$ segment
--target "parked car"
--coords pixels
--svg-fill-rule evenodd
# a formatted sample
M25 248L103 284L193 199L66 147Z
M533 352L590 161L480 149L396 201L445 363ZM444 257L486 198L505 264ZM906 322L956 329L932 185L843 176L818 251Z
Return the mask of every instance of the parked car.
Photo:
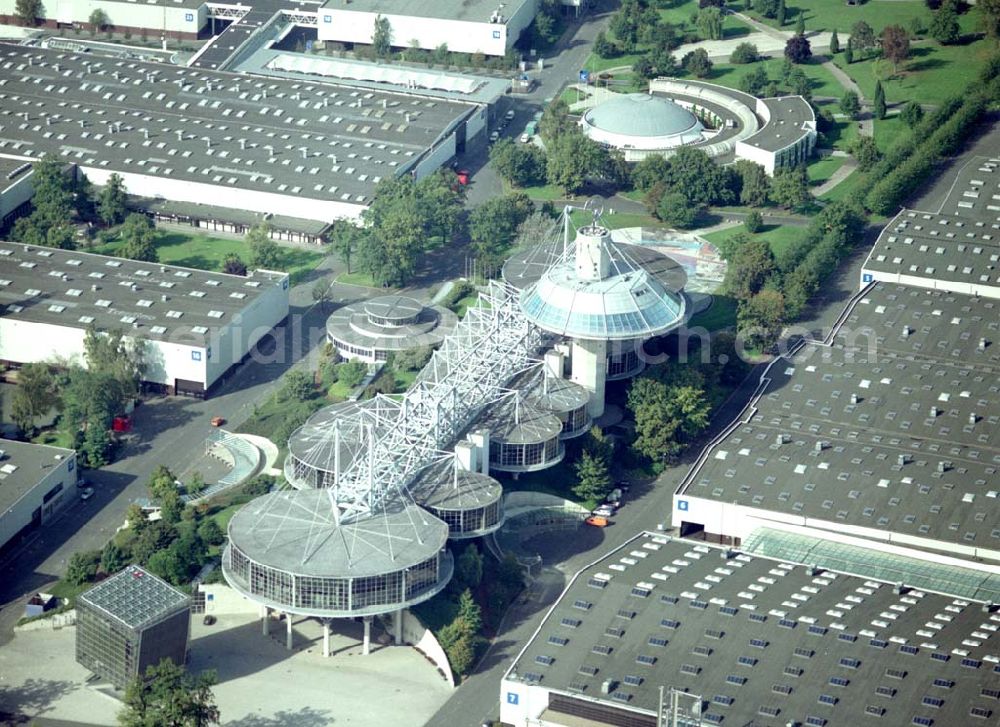
M495 130L489 134L489 143L494 143L498 141L500 136L500 132Z
M611 504L615 507L619 507L623 499L623 491L619 488L615 488L609 493L605 499L605 502Z
M592 514L597 516L608 517L612 516L614 514L615 510L614 506L609 504L602 504L593 510Z
M86 501L90 499L94 495L94 491L91 487L86 487L82 492L80 497L81 501Z
M90 484L88 480L84 479L80 479L77 483L77 487L82 489L85 488L89 488Z
M509 122L515 118L515 111L513 110L508 110L506 113L504 118Z
M520 137L520 142L523 143L529 143L531 139L530 135L527 133L523 133Z
M226 420L224 417L216 416L211 418L211 425L214 427L219 427L225 424Z
M599 527L606 527L609 523L608 519L603 516L592 515L585 519L585 523L592 526Z
M464 186L469 184L471 173L467 170L461 169L456 171L456 174L459 184Z

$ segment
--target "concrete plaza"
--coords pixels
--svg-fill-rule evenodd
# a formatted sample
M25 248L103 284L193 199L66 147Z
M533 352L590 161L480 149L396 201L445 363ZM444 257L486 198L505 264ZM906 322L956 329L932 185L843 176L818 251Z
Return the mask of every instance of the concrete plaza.
M221 615L213 626L204 626L200 616L193 617L189 670L216 669L219 682L213 689L224 725L237 727L323 727L331 725L414 727L425 724L453 692L434 666L412 647L383 645L389 639L374 636L371 655L361 656L361 624L334 621L329 659L322 658L322 629L318 621L304 620L294 622L293 651L285 650L285 628L273 628L270 636L262 636L259 618L249 615ZM64 720L97 725L114 725L121 705L102 684L88 683L90 673L74 661L75 627L19 633L0 650L0 712L22 713L28 717Z

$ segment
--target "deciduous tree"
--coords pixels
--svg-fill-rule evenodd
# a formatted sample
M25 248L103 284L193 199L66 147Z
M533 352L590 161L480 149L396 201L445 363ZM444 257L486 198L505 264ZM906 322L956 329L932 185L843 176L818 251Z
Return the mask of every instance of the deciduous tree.
M373 51L377 57L384 58L388 57L391 53L392 39L392 30L390 22L388 18L380 15L376 15L373 31L372 42L372 47Z
M794 63L806 63L812 55L810 41L803 35L794 35L786 41L784 56Z
M734 169L740 178L740 195L739 199L741 204L754 207L762 207L767 204L770 190L770 180L763 166L749 160L742 159L735 162Z
M901 118L906 125L912 129L916 127L922 120L924 116L923 108L918 101L909 101L900 113Z
M840 108L843 113L853 120L857 118L860 112L861 108L860 100L858 94L854 91L849 90L844 93L839 103Z
M158 665L149 667L144 676L137 676L128 685L124 699L124 707L118 715L119 727L206 727L219 724L220 713L211 690L216 681L215 671L203 672L196 676L185 672L183 665L177 665L168 659L163 659Z
M581 454L574 466L577 477L577 484L573 486L572 490L574 494L582 499L599 501L603 499L610 490L612 480L610 474L608 464L603 458L595 456L585 450Z
M246 233L245 238L250 254L250 266L257 269L281 270L281 251L279 246L270 236L270 225L262 223L253 227Z
M776 172L773 178L771 196L776 203L787 208L792 208L800 206L810 199L808 187L808 179L804 165L782 169Z
M697 13L696 24L703 38L710 40L720 40L722 36L723 15L718 7L707 7L702 9Z
M127 211L126 205L127 197L122 177L116 173L111 173L107 183L102 189L98 198L97 209L99 217L107 225L117 224L125 218Z
M735 249L730 257L725 276L725 288L728 293L739 300L745 300L751 298L759 292L776 272L775 258L768 242L764 239L751 239Z
M905 29L898 25L889 25L883 29L880 40L883 57L891 61L895 70L900 62L908 58L910 54L910 44L909 35Z
M19 25L31 27L35 26L39 17L43 14L44 10L42 0L16 0L15 4L14 15L16 20Z
M770 351L777 342L785 322L785 304L783 295L778 291L766 289L751 298L740 303L737 315L737 328L748 348Z
M158 255L155 243L156 237L156 231L152 222L146 215L139 213L130 213L120 228L119 234L124 242L119 250L119 255L128 259L152 262L158 261Z
M945 3L934 13L929 26L929 32L932 38L944 45L956 43L960 38L961 32L957 14L952 3Z
M698 78L707 78L712 72L713 64L704 48L697 48L685 55L682 61L682 66L691 74Z
M59 403L59 397L56 389L57 379L51 366L47 362L25 363L17 374L18 384L11 402L11 419L18 428L29 437L33 434L35 421Z
M483 574L483 558L478 549L474 543L470 543L465 548L460 555L456 564L456 575L459 582L469 588L477 588L482 580Z
M756 62L760 56L756 45L749 42L742 42L737 45L730 56L730 63L737 64L746 64Z
M876 38L871 26L862 20L855 23L851 29L850 41L854 51L866 51L876 46Z
M246 263L235 253L229 253L224 257L222 272L233 275L246 276L248 271Z

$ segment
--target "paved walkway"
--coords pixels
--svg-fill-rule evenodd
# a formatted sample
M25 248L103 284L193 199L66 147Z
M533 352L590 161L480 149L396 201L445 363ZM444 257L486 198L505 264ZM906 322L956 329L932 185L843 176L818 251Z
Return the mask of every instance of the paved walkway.
M833 173L829 179L817 187L811 190L814 197L820 197L830 191L854 172L857 167L856 159L850 158L839 168Z

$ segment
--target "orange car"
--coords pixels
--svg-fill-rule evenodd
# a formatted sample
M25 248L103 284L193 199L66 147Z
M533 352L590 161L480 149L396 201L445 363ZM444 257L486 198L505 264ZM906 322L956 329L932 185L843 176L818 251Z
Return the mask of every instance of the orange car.
M211 419L211 425L214 427L219 427L223 425L226 421L224 417L216 416Z
M607 526L610 523L606 517L595 515L586 518L585 523L589 525L602 528Z

